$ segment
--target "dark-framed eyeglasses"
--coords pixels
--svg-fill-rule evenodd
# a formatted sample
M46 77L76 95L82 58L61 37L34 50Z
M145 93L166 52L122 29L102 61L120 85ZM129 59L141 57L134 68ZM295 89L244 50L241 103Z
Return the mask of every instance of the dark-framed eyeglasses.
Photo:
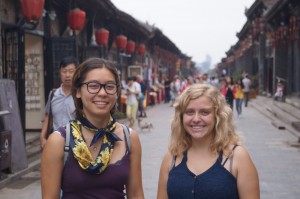
M91 94L97 94L102 88L103 87L106 93L110 95L114 95L118 90L119 85L114 83L110 83L102 84L98 82L85 82L81 84L83 85L87 85L87 91Z

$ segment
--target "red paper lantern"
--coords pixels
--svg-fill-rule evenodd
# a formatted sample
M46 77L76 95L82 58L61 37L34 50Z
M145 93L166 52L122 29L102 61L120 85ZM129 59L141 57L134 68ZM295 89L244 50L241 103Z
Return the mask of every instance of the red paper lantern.
M109 32L107 29L103 28L100 29L95 32L96 40L96 41L98 45L102 45L106 46L108 44Z
M120 35L115 38L115 42L118 49L119 48L120 50L124 50L126 49L127 41L127 37L123 35Z
M134 52L135 48L135 42L134 42L130 40L130 42L129 40L126 47L126 51L131 54Z
M71 10L68 14L68 24L72 30L81 30L83 28L85 21L86 17L86 13L78 8L77 8L73 10Z
M139 55L143 55L145 52L145 45L144 44L140 44L138 47L138 53Z
M43 13L44 5L45 0L20 0L21 9L22 13L26 20L30 22L34 21L38 21L41 17Z

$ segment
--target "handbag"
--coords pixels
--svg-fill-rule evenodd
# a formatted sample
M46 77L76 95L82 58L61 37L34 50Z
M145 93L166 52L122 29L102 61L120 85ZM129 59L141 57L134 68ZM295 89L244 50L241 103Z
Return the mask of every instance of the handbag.
M53 116L52 111L51 102L54 96L54 94L56 90L57 89L52 89L49 100L51 101L49 101L50 103L50 108L48 116L48 123L46 135L46 139L48 139L49 135L52 133L54 129L53 128Z

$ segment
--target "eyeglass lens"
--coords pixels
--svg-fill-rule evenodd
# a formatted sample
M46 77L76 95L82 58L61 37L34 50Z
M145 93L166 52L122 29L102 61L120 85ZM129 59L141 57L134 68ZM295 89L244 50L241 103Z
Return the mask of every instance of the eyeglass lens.
M87 89L89 93L94 94L98 93L101 89L103 87L106 93L109 94L113 95L114 94L117 92L117 85L113 83L101 84L97 82L85 82L87 83L82 83L87 85Z

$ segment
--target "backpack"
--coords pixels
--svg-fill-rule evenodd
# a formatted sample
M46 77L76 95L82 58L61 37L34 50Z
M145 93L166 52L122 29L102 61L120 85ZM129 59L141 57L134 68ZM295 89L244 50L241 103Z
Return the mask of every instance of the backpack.
M56 90L56 88L55 88L53 89L52 89L49 95L49 100L48 98L50 105L50 107L48 117L49 118L48 123L46 135L47 140L49 136L54 130L53 127L53 120L52 107L51 102L54 96L54 94Z

